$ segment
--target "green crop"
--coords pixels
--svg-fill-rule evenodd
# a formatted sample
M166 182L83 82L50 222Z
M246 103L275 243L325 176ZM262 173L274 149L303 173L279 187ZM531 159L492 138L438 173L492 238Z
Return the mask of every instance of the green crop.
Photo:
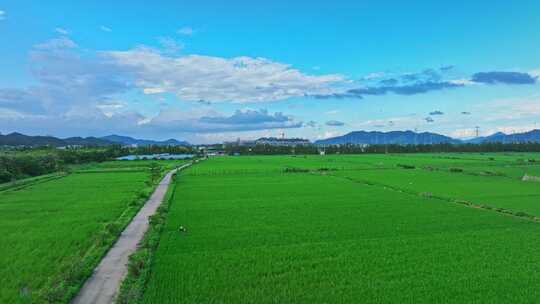
M146 199L151 190L148 184L150 175L148 170L140 170L136 171L114 172L73 173L65 177L36 179L0 190L0 264L0 303L32 303L67 302L91 273L93 269L124 227ZM106 164L100 164L96 169L103 169Z
M150 276L141 303L480 303L537 302L540 292L536 287L540 282L540 224L518 212L540 215L536 201L540 194L540 184L523 182L516 178L476 174L475 168L491 168L495 170L509 166L521 166L513 154L453 154L380 155L229 157L211 159L180 173L159 244L149 267ZM497 212L490 207L486 208L455 202L459 199L481 204L489 202L495 207L513 208L512 213ZM405 170L397 164L415 167ZM449 168L464 168L453 172ZM179 231L182 225L188 232Z

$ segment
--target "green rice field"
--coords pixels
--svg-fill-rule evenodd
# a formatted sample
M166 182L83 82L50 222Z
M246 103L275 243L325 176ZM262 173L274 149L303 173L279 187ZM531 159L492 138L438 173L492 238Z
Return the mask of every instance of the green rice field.
M67 303L89 275L123 228L131 219L149 195L153 186L150 182L149 162L108 162L76 168L68 175L62 174L30 179L26 182L17 183L14 187L0 187L0 268L0 303ZM160 163L164 170L172 166L171 162Z
M154 224L138 255L138 264L130 266L129 281L136 283L123 289L122 303L535 303L540 296L540 194L540 182L522 180L524 176L540 176L540 153L449 153L443 154L403 154L217 157L206 160L178 173ZM0 186L0 303L68 303L122 230L152 191L153 161L112 161L73 167L68 174L52 174ZM158 161L160 174L179 165L182 161Z
M536 303L540 297L540 215L540 183L520 180L525 174L540 176L540 154L520 153L456 154L431 154L231 157L213 158L180 173L157 248L148 269L150 275L142 296L132 301L142 303ZM187 232L178 231L180 226L187 227Z

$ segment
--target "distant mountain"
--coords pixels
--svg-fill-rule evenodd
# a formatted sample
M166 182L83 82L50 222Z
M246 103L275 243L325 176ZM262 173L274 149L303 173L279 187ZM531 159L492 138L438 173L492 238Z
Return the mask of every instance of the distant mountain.
M34 147L41 146L49 146L58 147L71 145L92 146L102 146L114 144L112 142L100 139L93 137L81 138L83 137L74 137L63 139L58 138L51 136L30 136L19 133L14 132L6 135L0 135L0 146L30 146Z
M480 137L474 138L470 140L464 142L471 143L493 143L497 142L504 143L515 143L536 142L540 142L540 130L531 130L531 131L520 133L510 134L506 134L501 132L495 133L489 136L485 137Z
M469 143L478 144L486 142L492 142L503 141L504 136L506 136L506 134L501 132L498 132L491 135L483 137L478 137L467 140L463 140L464 143Z
M365 131L355 131L344 135L316 141L315 144L322 145L349 144L427 144L450 143L459 143L462 141L438 134L426 132L420 133L416 133L412 131L397 131L385 132L373 131L369 132Z
M44 146L48 145L53 146L64 146L65 142L58 138L50 136L29 136L19 133L14 132L6 135L0 135L0 145L5 146Z
M115 143L113 142L102 139L94 137L88 137L84 138L80 137L69 137L71 138L66 138L62 140L68 145L92 146L107 146Z
M105 136L100 138L100 139L108 141L125 145L132 145L145 146L149 145L168 146L182 146L191 145L186 141L179 141L175 139L170 139L163 141L148 140L132 138L132 137L116 135Z

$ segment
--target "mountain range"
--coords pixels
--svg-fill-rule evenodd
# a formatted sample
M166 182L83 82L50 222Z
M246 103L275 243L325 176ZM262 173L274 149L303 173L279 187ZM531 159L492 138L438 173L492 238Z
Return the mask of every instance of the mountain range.
M455 139L450 137L435 133L426 132L420 133L416 133L412 131L395 131L385 132L373 131L369 132L365 131L356 131L348 133L344 135L315 141L315 144L324 145L347 144L427 144L450 143L454 144L465 143L474 143L474 144L499 142L504 143L511 143L540 142L540 130L533 130L524 133L508 134L500 132L484 137L477 137L472 139L466 140Z
M355 131L343 135L315 141L314 144L321 145L352 144L428 144L449 143L453 144L468 143L476 144L485 143L513 143L540 142L540 130L533 130L527 132L511 134L506 134L501 132L495 133L489 136L481 137L465 140L456 139L440 134L428 132L416 133L412 131L392 131L388 132L370 131ZM50 146L59 147L72 145L87 146L105 146L115 144L145 146L149 145L174 146L180 146L191 145L187 142L174 139L170 139L162 141L139 139L126 136L114 135L110 135L102 137L79 137L59 138L51 136L30 136L15 132L5 135L0 134L0 146Z
M74 145L83 146L105 146L117 144L126 145L136 145L140 146L153 145L170 145L174 146L179 145L189 145L189 143L185 141L180 141L172 139L161 141L138 139L126 136L112 135L101 137L75 137L63 138L63 139L51 136L31 136L15 132L5 135L0 134L0 146L31 146L35 147L40 146L49 146L58 147Z
M349 144L428 144L451 143L461 143L461 141L450 137L430 132L416 133L412 131L392 131L388 132L370 131L355 131L344 135L315 141L315 144L324 145Z
M149 140L141 139L137 139L130 137L126 136L114 135L110 135L99 138L108 141L125 145L131 145L146 146L150 145L167 146L182 146L191 145L186 141L179 141L175 139L170 139L162 141Z

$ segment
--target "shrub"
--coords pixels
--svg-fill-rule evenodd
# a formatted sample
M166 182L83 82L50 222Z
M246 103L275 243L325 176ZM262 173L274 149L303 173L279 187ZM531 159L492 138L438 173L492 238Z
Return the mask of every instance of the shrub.
M286 173L305 173L309 172L309 169L301 168L285 168L283 172Z
M461 168L452 167L454 168L450 168L449 171L452 172L457 173L465 171Z
M415 169L416 167L414 165L402 164L397 164L398 167L405 169Z

